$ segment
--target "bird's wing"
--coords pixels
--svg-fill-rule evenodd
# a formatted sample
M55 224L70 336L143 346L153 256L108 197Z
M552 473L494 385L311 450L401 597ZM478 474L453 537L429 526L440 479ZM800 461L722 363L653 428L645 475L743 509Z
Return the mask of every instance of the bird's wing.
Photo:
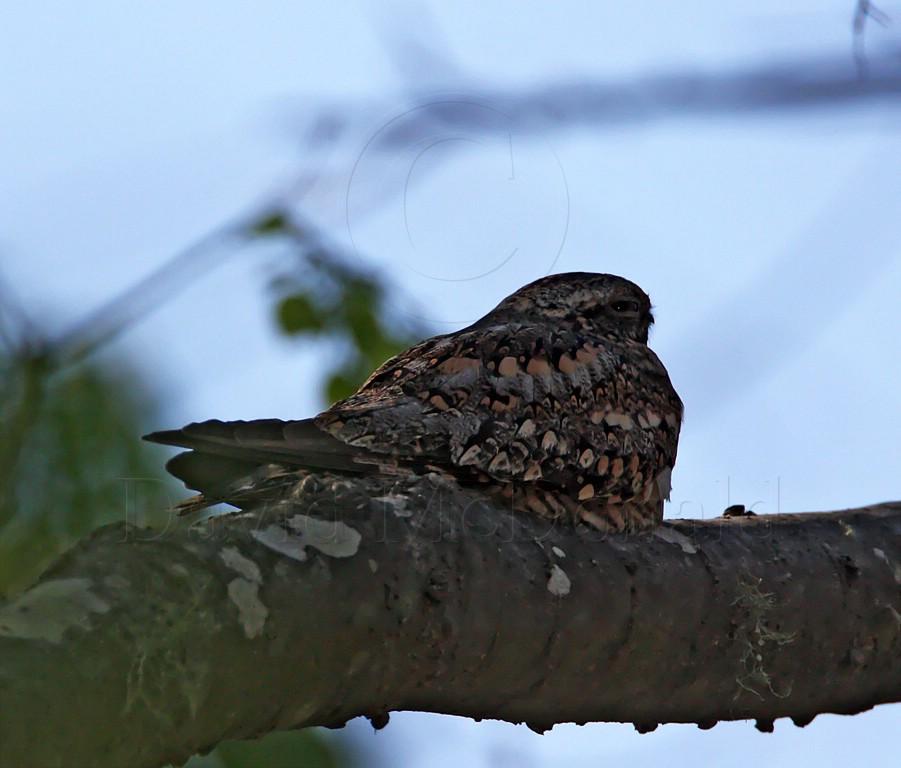
M354 395L315 418L316 424L349 446L410 460L432 463L455 471L463 477L486 477L502 483L538 483L581 499L666 495L656 482L661 473L667 476L675 461L682 406L659 359L643 344L605 340L589 341L575 333L536 326L506 324L479 328L429 340L387 362Z

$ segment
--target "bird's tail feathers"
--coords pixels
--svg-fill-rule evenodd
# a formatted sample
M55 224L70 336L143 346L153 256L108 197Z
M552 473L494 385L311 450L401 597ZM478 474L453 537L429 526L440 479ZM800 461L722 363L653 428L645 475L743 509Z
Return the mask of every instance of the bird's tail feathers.
M145 440L190 449L173 457L166 465L168 471L183 481L186 486L202 493L179 504L180 514L189 514L225 500L234 504L239 500L255 494L264 484L270 489L272 480L298 468L356 473L365 472L372 460L363 450L347 445L316 426L313 420L289 421L268 419L253 421L224 421L214 420L190 424L181 429L156 432L146 435Z

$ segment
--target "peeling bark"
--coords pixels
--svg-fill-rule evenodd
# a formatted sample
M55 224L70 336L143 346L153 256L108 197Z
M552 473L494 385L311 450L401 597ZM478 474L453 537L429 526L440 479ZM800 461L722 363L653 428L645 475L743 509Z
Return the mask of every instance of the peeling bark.
M30 589L0 608L0 766L155 766L178 763L226 738L251 738L276 729L341 724L360 714L382 722L390 710L422 710L527 723L539 731L559 722L622 721L647 731L664 722L694 722L706 728L721 720L753 718L764 731L780 716L804 725L821 712L853 713L901 699L901 502L841 512L673 522L645 535L606 535L516 515L430 477L389 488L374 479L351 481L312 477L300 499L254 513L215 519L203 526L152 532L115 525L100 530L70 551Z

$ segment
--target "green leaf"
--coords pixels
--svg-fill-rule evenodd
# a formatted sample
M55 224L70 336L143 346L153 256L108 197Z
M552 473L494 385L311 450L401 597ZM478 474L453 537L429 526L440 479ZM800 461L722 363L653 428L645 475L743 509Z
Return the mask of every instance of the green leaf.
M263 216L249 227L248 231L250 235L260 237L266 237L287 234L290 229L291 221L285 213L280 211L275 211Z
M325 399L331 403L351 395L371 372L392 356L414 343L421 336L395 333L389 326L386 309L385 288L378 278L341 259L330 251L321 248L305 252L303 261L304 271L293 277L287 275L273 285L276 292L292 285L296 291L280 299L276 310L280 329L289 334L326 334L345 350L331 370L324 383ZM297 290L298 285L309 285L314 279L321 288L317 291L310 289Z
M373 370L381 365L387 360L402 351L410 347L417 340L412 338L399 338L394 336L380 328L378 337L373 344L364 350L367 364L370 369Z
M326 381L325 387L325 391L327 402L331 404L343 399L349 396L355 392L362 380L357 374L355 370L348 370L345 368L331 374Z
M282 299L277 308L277 318L279 325L286 333L293 334L308 332L318 332L322 330L328 315L312 299L308 294L298 293Z

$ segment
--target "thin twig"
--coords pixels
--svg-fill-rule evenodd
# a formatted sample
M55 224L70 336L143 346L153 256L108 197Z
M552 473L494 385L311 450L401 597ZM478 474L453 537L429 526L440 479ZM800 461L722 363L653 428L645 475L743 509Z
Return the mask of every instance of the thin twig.
M8 282L0 272L0 341L8 354L12 355L26 340L35 336L35 326L9 282Z
M887 26L890 20L889 16L878 8L869 0L857 0L853 20L853 40L854 56L859 78L864 79L869 76L867 57L865 47L865 33L867 21L871 19L883 27Z
M238 220L233 220L215 228L179 252L134 285L108 301L54 340L51 346L56 367L73 364L83 358L186 288L191 280L223 262L218 258L223 252L220 248L238 237L242 230Z

